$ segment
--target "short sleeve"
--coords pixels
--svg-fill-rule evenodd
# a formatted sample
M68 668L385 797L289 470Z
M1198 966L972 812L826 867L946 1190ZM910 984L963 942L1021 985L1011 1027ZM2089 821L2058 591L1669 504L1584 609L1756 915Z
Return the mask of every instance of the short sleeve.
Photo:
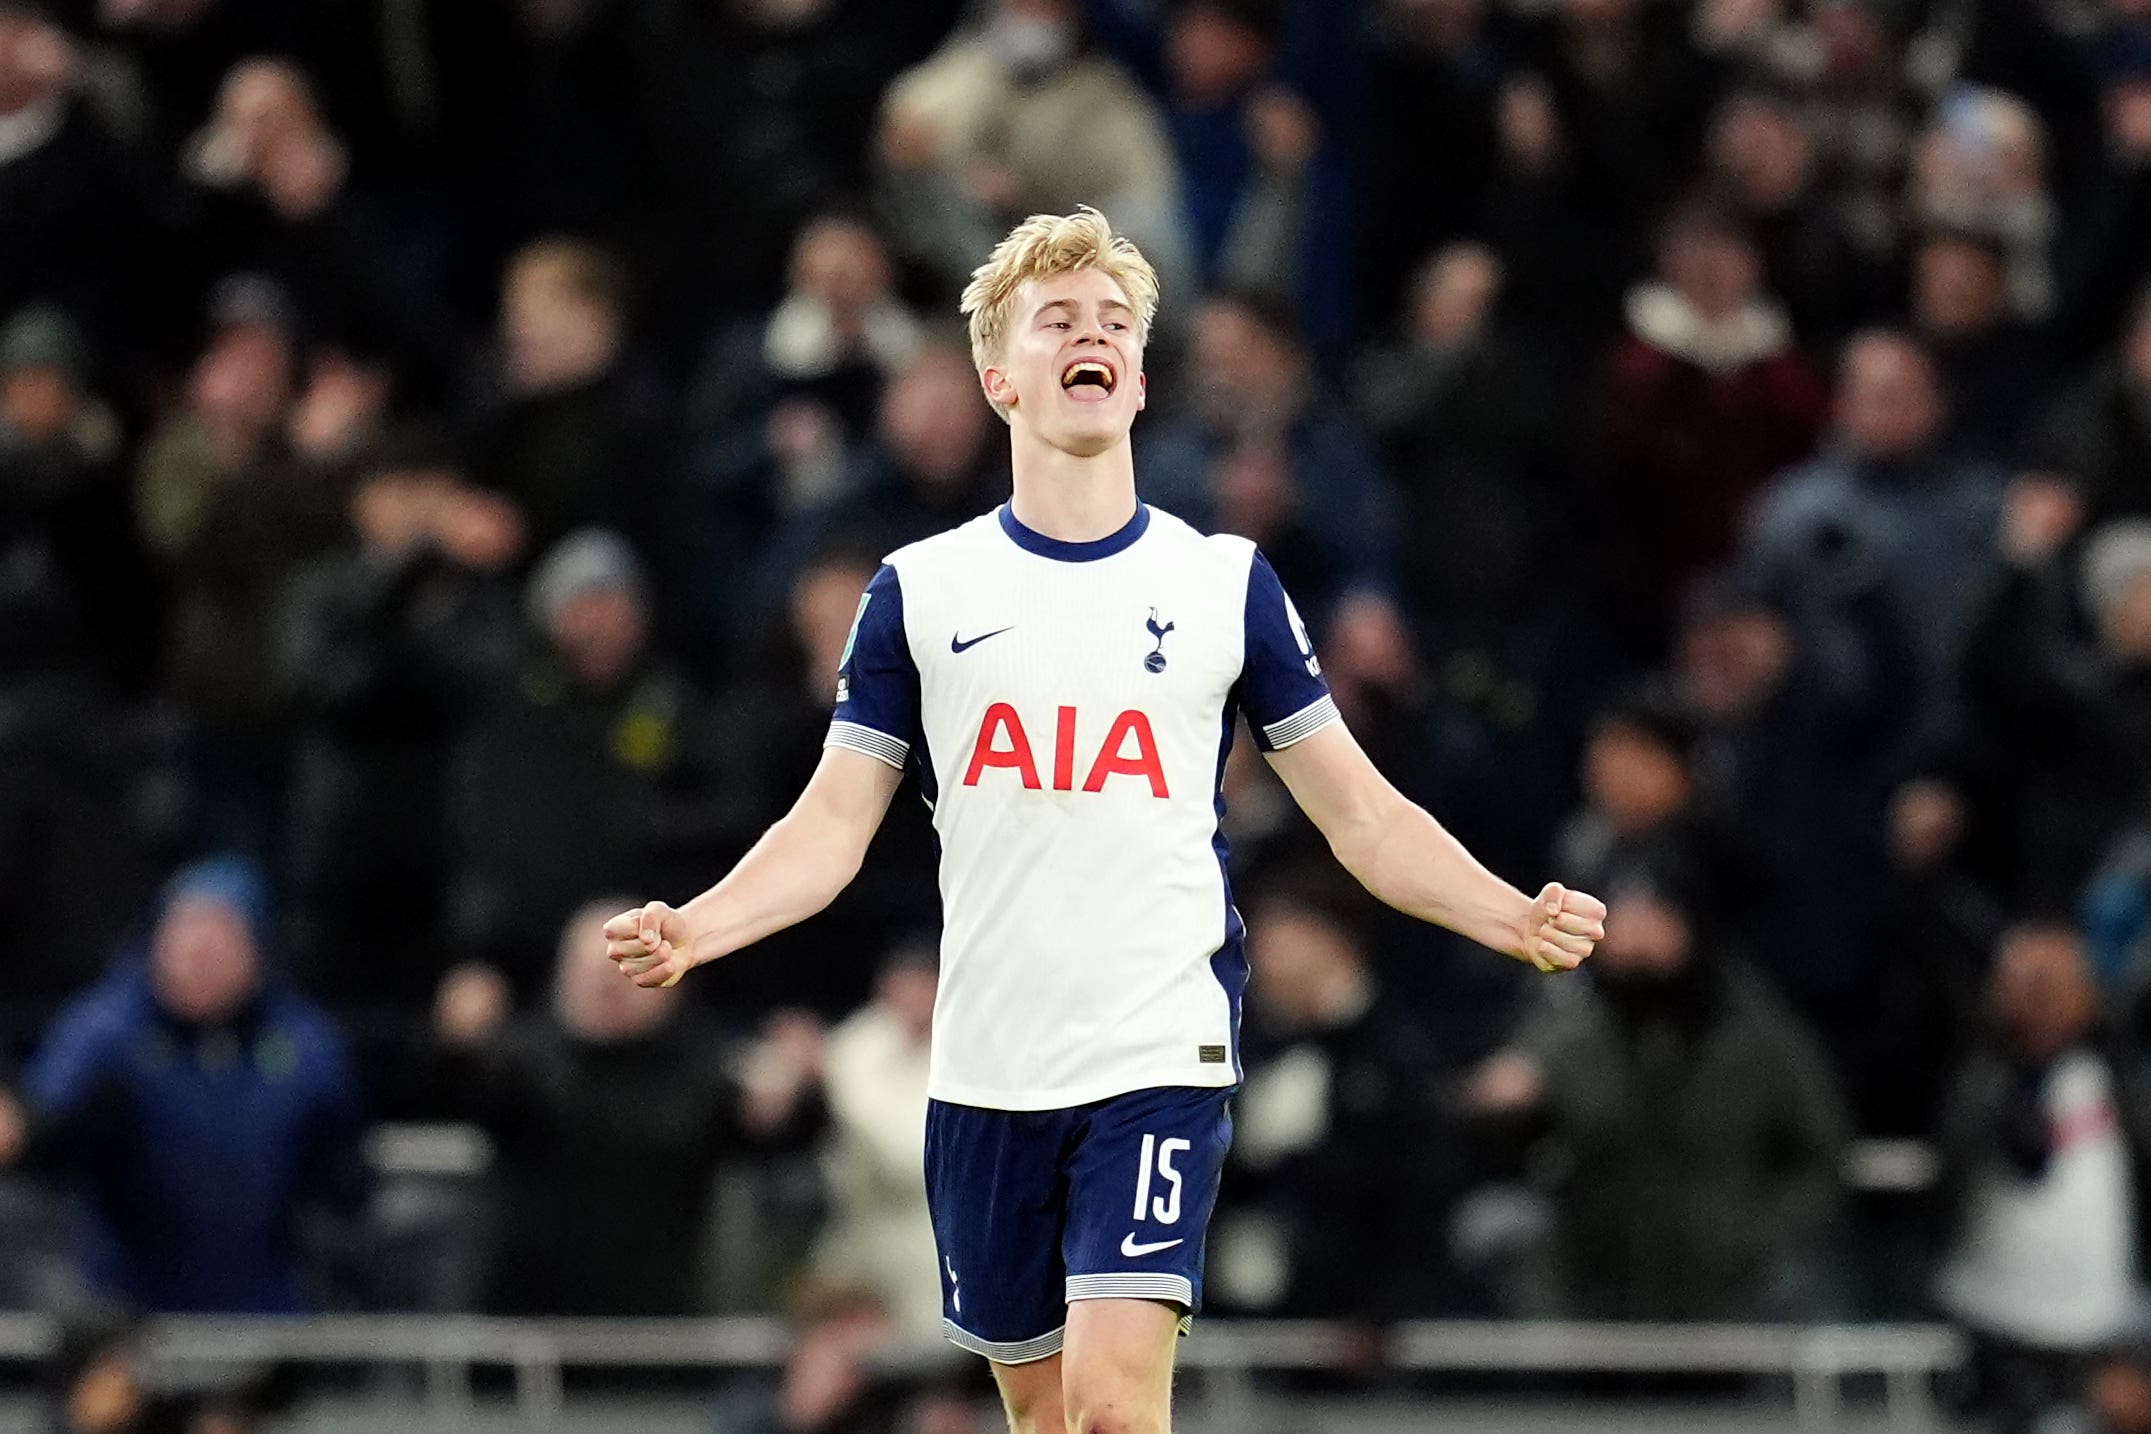
M1247 584L1241 702L1259 747L1266 752L1287 748L1340 719L1303 621L1265 557L1258 551L1252 557Z
M919 730L920 678L906 638L901 589L896 569L885 564L870 582L860 602L839 668L834 716L824 745L853 749L903 769Z

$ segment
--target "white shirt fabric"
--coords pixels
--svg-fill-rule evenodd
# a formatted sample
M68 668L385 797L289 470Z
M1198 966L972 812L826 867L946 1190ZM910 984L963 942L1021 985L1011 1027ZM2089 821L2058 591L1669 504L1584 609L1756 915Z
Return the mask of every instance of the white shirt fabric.
M2130 1332L2140 1313L2136 1276L2135 1203L2144 1193L2134 1190L2110 1072L2102 1059L2080 1050L2062 1058L2046 1076L2043 1097L2053 1149L2044 1175L2034 1180L1994 1169L1977 1179L1962 1240L1942 1272L1938 1294L1949 1311L1981 1330L2041 1348L2075 1350L2105 1344Z
M1288 746L1338 719L1304 628L1267 563L1244 538L1202 535L1166 513L1142 506L1123 531L1093 544L1060 543L1024 528L1006 508L892 554L865 594L844 659L829 741L917 771L939 841L944 924L929 1090L935 1100L1001 1110L1055 1110L1158 1086L1225 1087L1239 1082L1238 1019L1247 966L1226 876L1220 776L1241 710L1265 750Z

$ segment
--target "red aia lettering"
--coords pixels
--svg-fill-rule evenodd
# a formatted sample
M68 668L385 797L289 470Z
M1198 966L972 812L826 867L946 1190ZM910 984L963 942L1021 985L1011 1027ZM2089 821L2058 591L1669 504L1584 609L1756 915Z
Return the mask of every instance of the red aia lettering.
M1081 788L1088 793L1099 793L1110 776L1129 775L1146 777L1154 798L1169 798L1169 790L1152 727L1145 713L1129 710L1115 718ZM1009 703L994 703L984 713L963 784L975 787L987 768L1011 768L1019 772L1024 788L1039 791L1042 785L1030 742L1019 715ZM1074 791L1077 708L1063 705L1057 709L1053 755L1053 791Z
M1129 709L1116 718L1084 784L1085 792L1099 792L1109 776L1119 774L1140 775L1148 778L1153 796L1164 800L1169 794L1151 727L1145 714ZM1131 732L1135 738L1136 750L1133 756L1122 756L1121 750Z
M1038 790L1041 784L1027 735L1014 708L1007 703L995 703L988 708L983 719L964 784L975 787L983 770L989 767L1009 767L1019 770L1025 789ZM995 744L997 734L1006 731L1010 744L1004 749Z

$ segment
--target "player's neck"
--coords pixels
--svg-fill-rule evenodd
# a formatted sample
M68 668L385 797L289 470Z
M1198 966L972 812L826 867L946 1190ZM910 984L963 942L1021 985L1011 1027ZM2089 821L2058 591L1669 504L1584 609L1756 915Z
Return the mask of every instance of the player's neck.
M1137 508L1131 444L1124 440L1102 453L1089 457L1075 456L1018 433L1012 450L1012 513L1026 528L1058 541L1077 543L1096 541L1116 534L1132 519Z

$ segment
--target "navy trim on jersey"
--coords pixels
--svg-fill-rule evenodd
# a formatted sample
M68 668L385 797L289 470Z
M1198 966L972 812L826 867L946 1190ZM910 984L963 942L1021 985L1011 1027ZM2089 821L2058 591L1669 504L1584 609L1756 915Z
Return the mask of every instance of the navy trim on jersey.
M1210 962L1212 972L1227 996L1229 1011L1229 1054L1236 1083L1244 1081L1240 1039L1243 998L1251 970L1245 947L1245 926L1234 904L1229 869L1229 843L1224 826L1227 808L1224 786L1225 769L1235 740L1240 700L1240 684L1236 683L1228 693L1222 712L1222 731L1214 788L1214 804L1217 822L1212 843L1218 864L1225 909L1224 936Z
M825 744L860 751L901 770L923 741L920 713L920 677L907 640L900 583L895 568L884 564L870 582L863 597L839 672L838 699Z
M1267 752L1289 746L1339 718L1304 625L1267 559L1258 551L1251 558L1246 597L1241 697L1258 747Z
M1058 561L1073 562L1088 562L1112 556L1126 549L1142 537L1150 522L1150 509L1140 501L1133 516L1122 528L1107 537L1089 542L1069 542L1052 538L1027 527L1014 516L1011 504L1003 504L998 511L1000 525L1008 537L1027 552Z

